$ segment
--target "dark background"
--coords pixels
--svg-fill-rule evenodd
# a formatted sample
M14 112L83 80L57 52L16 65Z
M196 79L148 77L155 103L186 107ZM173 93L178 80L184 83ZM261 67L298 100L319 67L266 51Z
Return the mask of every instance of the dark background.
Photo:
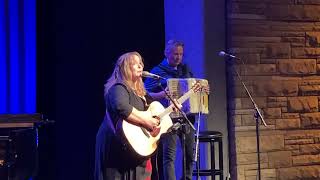
M95 134L104 116L105 108L103 98L103 85L106 79L112 72L115 61L122 54L129 51L138 51L145 58L145 71L162 61L165 41L164 24L164 1L132 0L117 0L112 1L102 0L38 0L37 6L37 111L46 115L51 120L55 120L54 124L43 126L39 131L39 165L38 180L61 180L71 179L84 180L93 179Z

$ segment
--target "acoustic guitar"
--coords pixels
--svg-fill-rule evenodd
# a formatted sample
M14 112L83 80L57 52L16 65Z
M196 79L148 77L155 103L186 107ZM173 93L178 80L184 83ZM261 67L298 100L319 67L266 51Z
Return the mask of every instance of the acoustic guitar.
M174 106L172 103L168 108L164 108L160 102L154 100L150 105L146 112L150 113L154 117L160 119L160 124L156 128L151 131L139 126L133 124L125 120L121 120L121 127L124 135L127 142L132 148L134 152L143 157L147 157L153 154L157 148L159 139L161 135L165 133L171 128L173 124L169 115L173 110ZM201 85L197 82L191 89L177 100L180 105L189 98L191 94L197 92L200 88Z

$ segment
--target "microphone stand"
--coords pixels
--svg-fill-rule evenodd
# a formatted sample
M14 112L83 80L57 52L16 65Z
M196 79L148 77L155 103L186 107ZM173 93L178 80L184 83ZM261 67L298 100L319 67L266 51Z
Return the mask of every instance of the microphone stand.
M184 120L182 124L176 128L175 128L171 130L176 130L180 129L181 135L181 142L183 157L182 155L183 167L183 175L182 179L185 180L186 180L186 163L185 152L186 154L185 145L185 135L187 132L186 122L193 130L196 130L192 123L190 121L187 117L185 113L181 110L176 103L172 98L162 86L159 80L158 86L165 92L166 96L174 106L181 114L182 115ZM175 125L172 126L175 127Z
M255 111L254 116L256 123L256 134L257 148L257 152L258 170L258 180L261 180L261 174L260 157L260 131L259 127L260 123L259 118L260 118L264 126L266 127L267 125L257 105L252 97L252 96L246 85L242 79L239 73L236 68L233 68L237 75L237 76L246 92L248 96L254 107ZM235 59L241 60L242 64L245 65L243 61L239 58L235 56L228 56Z

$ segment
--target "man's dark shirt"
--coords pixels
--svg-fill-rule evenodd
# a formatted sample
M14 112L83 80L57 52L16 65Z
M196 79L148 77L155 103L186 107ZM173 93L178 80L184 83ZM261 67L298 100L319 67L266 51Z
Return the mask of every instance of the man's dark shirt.
M168 63L167 59L164 59L160 64L154 67L151 71L151 73L156 74L160 76L166 78L159 80L150 78L146 78L145 81L145 87L148 92L152 92L155 93L163 91L167 86L167 80L165 79L174 78L193 78L193 75L189 68L186 64L179 64L176 69L170 66ZM169 105L167 99L162 99L164 100L160 100L161 104L165 107ZM160 82L161 86L159 84Z
M164 79L159 80L150 78L146 78L145 83L145 87L148 92L152 92L155 93L163 91L167 86L167 81L166 79L172 78L193 78L193 75L189 68L186 64L182 64L182 63L177 66L177 70L169 65L167 59L164 59L160 64L154 67L151 71L151 73L156 74L164 78L166 78ZM169 105L169 101L165 98L160 100L160 102L164 107L168 107ZM195 116L191 115L187 117L193 124L194 122ZM159 83L160 84L162 85L160 87ZM172 120L175 121L175 119Z

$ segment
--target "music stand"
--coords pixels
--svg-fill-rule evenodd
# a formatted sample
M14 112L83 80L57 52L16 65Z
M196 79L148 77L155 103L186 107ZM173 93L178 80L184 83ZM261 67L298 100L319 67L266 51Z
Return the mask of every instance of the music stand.
M202 112L202 97L201 99L203 91L201 87L201 90L199 94L199 104L198 111L199 109L197 121L196 139L195 146L194 161L198 166L199 164L199 167L197 167L197 179L199 179L200 178L200 164L197 163L198 159L199 144L199 140L200 124L201 118L203 113Z

